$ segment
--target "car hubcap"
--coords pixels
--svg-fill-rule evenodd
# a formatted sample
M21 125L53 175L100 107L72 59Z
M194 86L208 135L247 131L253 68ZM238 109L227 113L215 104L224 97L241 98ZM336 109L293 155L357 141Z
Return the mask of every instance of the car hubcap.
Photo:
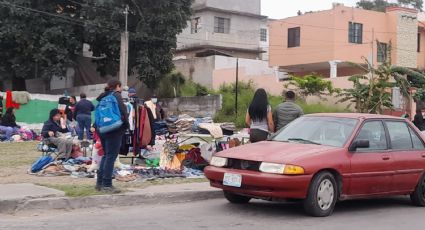
M319 206L322 210L326 210L330 208L333 202L334 196L334 188L332 183L329 179L325 179L320 183L317 194L317 201Z

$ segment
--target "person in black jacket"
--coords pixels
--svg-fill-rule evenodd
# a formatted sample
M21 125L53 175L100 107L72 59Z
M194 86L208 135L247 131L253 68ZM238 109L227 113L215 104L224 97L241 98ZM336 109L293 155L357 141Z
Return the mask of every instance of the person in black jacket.
M59 158L63 158L67 159L71 156L73 144L72 139L60 138L60 134L68 133L69 131L65 124L60 124L61 116L59 109L54 109L50 111L49 120L44 123L41 134L43 138L47 141L47 144L52 144L58 147Z
M16 124L16 118L14 114L15 113L15 109L13 108L8 108L5 114L2 118L0 125L2 126L9 127L16 129L19 129L20 127L20 126Z
M108 81L108 82L104 92L97 99L97 101L101 101L105 97L111 94L115 96L117 100L123 124L119 129L106 133L100 135L101 143L104 150L104 155L101 161L97 175L96 190L101 191L107 193L119 193L120 190L112 186L112 176L115 162L117 158L120 151L122 139L125 134L126 129L129 127L129 123L128 119L127 108L124 103L121 94L122 89L122 85L120 81L116 79L112 79Z
M423 115L421 110L419 109L417 110L416 111L416 116L415 114L413 122L416 127L421 131L424 131L425 129L425 124Z
M91 118L91 112L94 111L94 106L92 102L88 100L87 101L87 97L85 93L81 93L80 96L81 100L76 104L75 109L74 115L78 123L79 127L78 134L78 138L80 141L83 140L84 134L84 129L86 132L87 139L91 139L90 130L92 121Z

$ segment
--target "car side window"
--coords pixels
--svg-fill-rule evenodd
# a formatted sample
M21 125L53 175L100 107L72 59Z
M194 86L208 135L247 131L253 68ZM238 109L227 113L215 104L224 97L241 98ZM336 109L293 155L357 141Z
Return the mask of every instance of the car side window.
M406 123L405 122L391 121L386 121L386 125L388 129L389 134L391 143L391 148L397 150L409 150L413 149L412 137L411 136L410 132Z
M409 128L410 131L413 144L413 148L417 150L421 150L425 149L424 143L422 141L418 136L414 130L410 127Z
M365 151L384 150L388 149L387 140L385 130L382 122L380 121L369 121L371 122L366 122L361 129L358 135L355 140L368 140L369 142L369 148L358 148L357 151Z

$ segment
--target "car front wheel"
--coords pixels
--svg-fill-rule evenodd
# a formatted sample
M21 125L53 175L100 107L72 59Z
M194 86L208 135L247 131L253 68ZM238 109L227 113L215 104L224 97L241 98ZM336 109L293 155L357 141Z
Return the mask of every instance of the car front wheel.
M249 197L239 195L226 191L224 191L224 195L227 200L231 203L238 204L245 204L247 203L252 199Z
M336 180L332 174L328 172L321 172L314 177L310 185L307 197L304 201L304 208L305 212L312 216L319 217L323 217L331 215L334 209L337 199L338 193Z
M420 180L415 190L410 196L413 204L417 206L425 207L425 175L423 175Z

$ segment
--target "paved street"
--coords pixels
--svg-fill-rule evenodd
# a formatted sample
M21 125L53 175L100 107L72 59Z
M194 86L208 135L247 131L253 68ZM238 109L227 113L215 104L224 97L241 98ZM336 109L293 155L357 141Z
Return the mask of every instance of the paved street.
M425 228L425 208L418 208L410 206L409 199L397 198L366 201L350 201L339 204L333 216L326 218L313 218L304 216L301 207L296 204L274 203L255 201L248 205L242 206L229 204L223 199L218 199L199 202L170 204L108 209L102 209L57 213L42 213L37 216L33 214L20 214L20 216L0 216L0 230L26 229L36 230L47 229L61 230L70 229L88 229L92 230L103 229L148 229L152 230L169 229L241 229L245 230L252 229L291 229L316 230L325 229L330 230L334 229L343 230L371 229L376 230L398 230L402 229L421 230Z

